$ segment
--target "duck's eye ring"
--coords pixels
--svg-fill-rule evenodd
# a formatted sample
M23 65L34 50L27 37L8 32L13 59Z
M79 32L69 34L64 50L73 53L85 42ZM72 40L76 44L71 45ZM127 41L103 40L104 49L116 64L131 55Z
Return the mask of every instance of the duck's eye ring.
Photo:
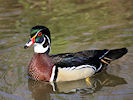
M42 32L39 32L38 35L39 37L42 36Z

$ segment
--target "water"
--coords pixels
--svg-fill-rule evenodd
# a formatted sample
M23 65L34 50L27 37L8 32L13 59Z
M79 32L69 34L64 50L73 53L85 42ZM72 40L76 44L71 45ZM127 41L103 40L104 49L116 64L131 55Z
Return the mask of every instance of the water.
M115 100L132 100L133 96L133 72L132 74L133 66L133 14L133 1L131 0L72 0L49 0L45 1L39 0L38 1L34 0L0 0L0 100L63 100ZM50 29L52 37L52 49L51 54L55 54L69 52L74 52L89 49L101 49L108 48L110 49L124 47L128 47L129 51L125 56L118 60L111 63L108 67L107 71L100 73L96 75L91 78L91 85L85 82L85 79L71 82L56 83L50 84L46 82L38 82L31 80L27 78L27 67L30 60L33 54L33 49L32 47L26 50L23 49L24 44L27 42L29 35L30 28L38 24L47 26Z

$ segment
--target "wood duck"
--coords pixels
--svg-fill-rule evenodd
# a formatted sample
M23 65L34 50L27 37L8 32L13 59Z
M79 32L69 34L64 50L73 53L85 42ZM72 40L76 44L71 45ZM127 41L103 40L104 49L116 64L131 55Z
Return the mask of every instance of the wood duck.
M51 39L50 32L48 28L44 26L41 26L37 25L32 28L30 32L30 40L26 43L24 47L25 49L33 45L34 47L34 52L35 52L30 63L28 67L28 72L31 78L35 79L33 80L46 81L52 82L67 81L77 80L81 79L86 78L86 79L97 73L101 71L106 68L107 65L112 61L121 57L129 51L125 48L116 49L110 50L106 49L102 50L89 50L81 51L74 53L65 53L54 55L49 55L49 54L51 47Z

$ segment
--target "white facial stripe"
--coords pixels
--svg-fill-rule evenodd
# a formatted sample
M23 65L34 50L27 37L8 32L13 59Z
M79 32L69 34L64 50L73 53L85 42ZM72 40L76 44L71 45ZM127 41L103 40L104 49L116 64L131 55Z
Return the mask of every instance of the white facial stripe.
M49 46L51 50L51 43L49 37L46 35L45 35L48 40Z
M38 36L36 35L42 30L44 29L41 29L38 31L37 32L34 36Z
M48 36L46 35L45 35L48 40L49 45L50 44L50 40Z

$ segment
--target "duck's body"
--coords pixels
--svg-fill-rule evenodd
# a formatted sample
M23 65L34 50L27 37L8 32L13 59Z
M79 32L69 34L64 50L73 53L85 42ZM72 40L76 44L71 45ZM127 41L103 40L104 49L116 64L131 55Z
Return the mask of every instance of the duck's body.
M101 71L104 68L112 61L121 57L125 54L127 53L127 49L125 48L110 50L89 50L73 53L67 53L55 55L50 56L48 54L50 50L50 45L51 41L50 37L50 33L48 29L48 28L41 26L36 26L32 28L31 33L31 40L26 43L25 48L26 48L34 44L34 49L35 53L29 65L28 71L30 76L34 79L36 80L45 81L51 81L49 82L58 81L69 81L81 79L88 77L90 77L96 73Z

